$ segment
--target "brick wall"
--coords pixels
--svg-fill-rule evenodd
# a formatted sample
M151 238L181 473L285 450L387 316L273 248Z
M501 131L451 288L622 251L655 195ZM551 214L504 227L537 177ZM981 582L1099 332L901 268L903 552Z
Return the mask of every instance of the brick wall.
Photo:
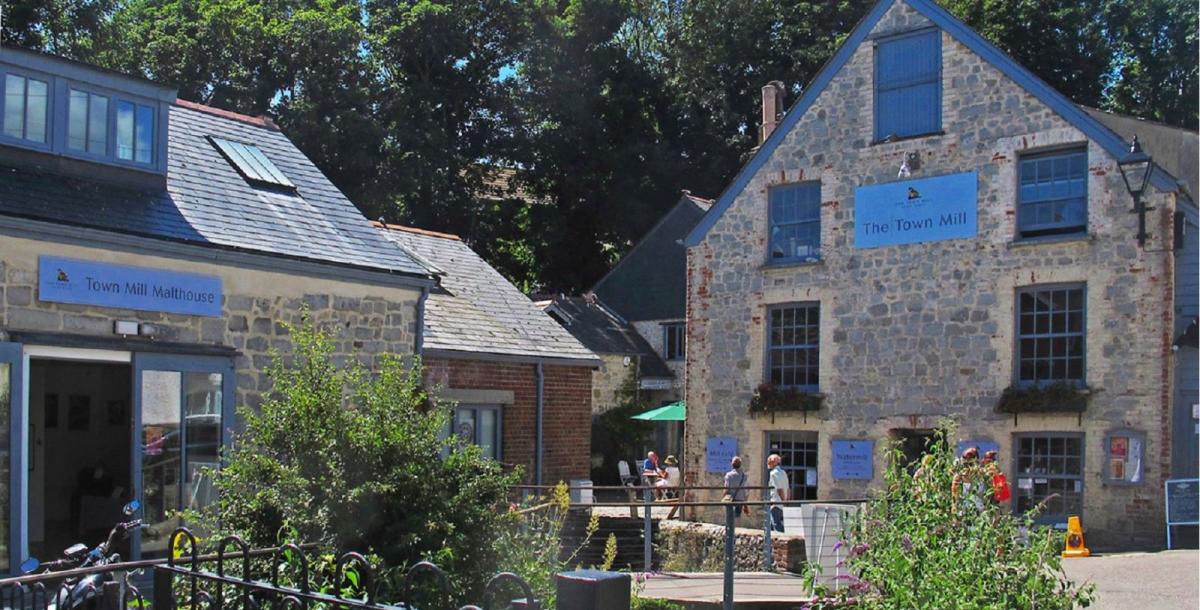
M512 403L503 405L502 436L502 462L519 466L524 469L526 482L534 479L536 440L536 367L532 364L438 358L426 358L426 382L433 386L458 390L496 390L512 392ZM550 484L571 479L587 479L590 467L590 456L592 371L588 366L545 365L544 369L543 446L543 483Z
M1169 467L1168 399L1173 260L1168 251L1174 200L1170 194L1150 193L1147 249L1136 246L1137 219L1113 155L944 31L942 35L942 133L887 143L873 143L873 47L869 39L861 45L696 247L688 249L688 412L687 465L693 474L703 472L706 437L733 436L752 464L763 463L766 432L800 430L818 432L818 494L821 499L860 496L881 481L882 458L877 451L873 483L833 479L829 453L832 438L873 439L880 450L898 428L932 428L944 416L959 421L961 439L997 442L1004 466L1012 475L1015 434L1035 432L1083 434L1082 514L1089 541L1101 546L1159 545L1163 538L1162 484ZM1061 282L1086 283L1086 378L1093 395L1086 414L1010 416L994 412L999 394L1013 382L1015 293L1019 288ZM922 162L913 179L970 171L978 172L976 237L865 249L854 247L856 187L895 181L904 153L917 152ZM751 418L746 410L754 388L764 380L767 306L802 301L820 306L819 381L826 407L814 414ZM1088 233L1061 240L1025 241L1015 239L1019 155L1066 146L1084 146L1088 155ZM768 266L767 191L774 185L819 179L821 184L821 262ZM1146 433L1143 483L1126 487L1107 485L1103 478L1105 432L1129 427ZM882 19L872 34L931 25L901 0ZM762 467L748 468L752 484L758 484ZM716 476L700 476L697 483L715 484Z

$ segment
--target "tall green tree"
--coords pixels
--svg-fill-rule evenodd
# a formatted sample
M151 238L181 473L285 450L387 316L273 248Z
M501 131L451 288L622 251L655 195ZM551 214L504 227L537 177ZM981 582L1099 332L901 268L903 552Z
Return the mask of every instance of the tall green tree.
M1110 0L1104 19L1114 53L1112 70L1114 77L1105 99L1105 107L1114 111L1157 120L1169 124L1196 129L1200 112L1200 62L1196 59L1200 53L1200 21L1196 2L1189 0L1143 0L1135 3Z
M1023 65L1031 68L1039 77L1077 103L1098 107L1104 105L1106 89L1114 78L1112 66L1113 48L1105 18L1105 0L946 0L945 7Z
M510 140L502 119L508 110L510 82L499 78L502 68L513 63L522 33L519 4L516 0L416 0L405 2L390 0L368 0L367 50L376 68L375 118L386 133L379 168L386 186L378 198L363 202L370 210L432 229L459 231L469 229L478 206L488 163L503 159Z

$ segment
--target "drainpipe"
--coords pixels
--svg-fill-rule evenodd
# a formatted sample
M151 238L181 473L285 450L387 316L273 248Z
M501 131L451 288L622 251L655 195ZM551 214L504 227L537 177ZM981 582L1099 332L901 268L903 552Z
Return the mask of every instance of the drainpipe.
M536 377L536 426L535 473L535 484L539 486L543 484L543 451L544 447L543 438L544 392L544 371L542 362L538 362L535 369Z
M429 293L429 286L422 286L420 295L417 304L414 345L414 354L418 357L422 355L423 349L423 332L426 301Z

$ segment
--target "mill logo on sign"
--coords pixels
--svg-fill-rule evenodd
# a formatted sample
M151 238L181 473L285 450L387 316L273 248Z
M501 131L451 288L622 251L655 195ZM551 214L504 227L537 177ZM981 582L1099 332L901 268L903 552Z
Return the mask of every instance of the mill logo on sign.
M977 174L972 172L859 187L855 192L855 247L859 249L972 237L977 235Z

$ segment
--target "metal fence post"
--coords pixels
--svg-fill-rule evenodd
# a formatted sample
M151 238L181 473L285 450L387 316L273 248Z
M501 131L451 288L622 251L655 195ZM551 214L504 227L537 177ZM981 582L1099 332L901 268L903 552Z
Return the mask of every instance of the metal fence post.
M647 487L644 491L644 547L643 551L644 557L644 572L652 572L652 511L653 491Z
M723 610L734 610L734 561L735 539L735 510L740 511L741 505L730 504L726 509L726 530L724 575Z
M156 566L153 573L153 610L174 610L174 597L172 589L174 579L171 572Z
M770 491L764 493L764 526L764 571L771 572L774 567L772 543L771 537L773 528L772 506L770 503Z

